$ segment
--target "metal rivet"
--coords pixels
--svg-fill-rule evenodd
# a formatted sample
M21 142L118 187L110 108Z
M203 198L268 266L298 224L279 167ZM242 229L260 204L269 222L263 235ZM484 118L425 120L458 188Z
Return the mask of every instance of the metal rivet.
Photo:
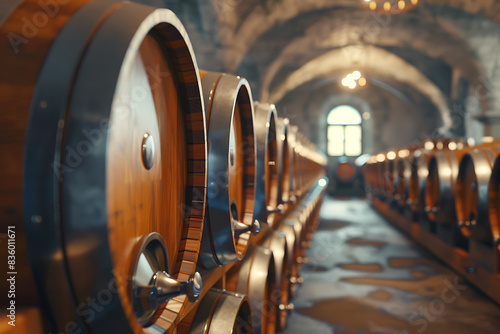
M37 215L33 215L31 218L31 220L33 223L37 223L38 224L42 222L43 220L41 216Z
M151 169L154 163L155 157L155 150L153 137L147 133L143 135L142 148L142 155L143 163L146 169L149 170Z

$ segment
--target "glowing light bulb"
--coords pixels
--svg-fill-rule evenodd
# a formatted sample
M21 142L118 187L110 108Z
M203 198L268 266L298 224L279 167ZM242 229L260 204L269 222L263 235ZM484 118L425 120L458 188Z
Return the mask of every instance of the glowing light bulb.
M361 74L360 72L356 70L357 71L352 72L352 77L356 80L357 80L361 78Z
M424 148L427 150L432 150L434 147L434 143L430 141L428 141L424 143Z
M398 3L398 7L401 11L402 10L405 8L406 4L404 0L400 0Z
M491 136L485 136L483 137L482 138L482 143L490 143L494 141L494 138Z
M371 10L375 10L377 7L377 3L375 1L371 1L369 5L369 7Z
M391 5L390 2L385 2L383 6L383 7L385 11L389 11L391 9Z
M396 153L393 151L391 151L387 153L387 158L390 160L394 160L396 157Z
M358 82L359 85L363 87L364 86L365 86L367 82L366 79L367 78L361 77Z

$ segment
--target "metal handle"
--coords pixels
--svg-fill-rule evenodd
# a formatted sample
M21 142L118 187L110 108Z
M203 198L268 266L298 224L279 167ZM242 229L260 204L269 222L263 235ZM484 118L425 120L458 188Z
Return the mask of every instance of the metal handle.
M425 208L425 212L428 213L437 213L438 211L439 210L435 207L429 208L431 207L426 206Z
M269 214L278 213L281 215L283 215L284 211L284 206L281 204L279 204L274 210L272 206L267 206L266 208L268 216Z
M152 281L153 284L145 286L134 286L134 297L136 300L136 305L140 305L143 311L154 310L159 306L180 295L186 294L190 302L196 302L200 295L202 288L202 276L197 272L187 281L183 281L172 278L169 274L164 271L158 271L153 277Z
M293 311L294 309L294 304L292 303L288 303L290 304L281 304L279 305L279 309L282 311Z
M260 231L260 223L258 220L254 220L252 224L250 225L245 224L237 220L233 219L233 225L234 233L235 237L238 237L243 234L250 231L255 235L257 235Z
M299 276L297 277L291 277L290 279L290 283L295 284L299 284L299 285L303 283L304 281L305 280L301 277Z

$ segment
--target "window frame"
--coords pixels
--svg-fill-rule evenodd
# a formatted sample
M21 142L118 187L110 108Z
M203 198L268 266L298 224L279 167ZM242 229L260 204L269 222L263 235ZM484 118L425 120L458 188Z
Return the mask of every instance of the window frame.
M326 128L327 153L329 157L337 157L341 156L356 157L363 154L363 126L362 128L363 119L361 114L358 109L350 105L338 105L330 110L327 115L327 130ZM356 117L351 117L357 120L332 121L333 113L341 113L343 109L348 109L343 111L344 112L348 111L356 113ZM352 144L354 140L359 141L359 151L354 154L346 154L348 151L347 147ZM348 128L358 128L359 139L355 139L351 136L348 138L346 134ZM335 139L332 139L332 133L334 128L337 128L337 134L340 127L342 134ZM331 150L331 146L339 147L339 145L342 149ZM341 140L343 144L339 144ZM338 138L342 137L342 139Z

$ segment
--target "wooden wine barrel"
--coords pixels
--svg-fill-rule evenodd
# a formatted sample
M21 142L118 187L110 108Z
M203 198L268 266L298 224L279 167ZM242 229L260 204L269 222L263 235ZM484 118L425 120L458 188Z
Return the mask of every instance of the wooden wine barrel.
M355 168L352 163L346 162L341 162L337 165L336 172L336 176L338 180L338 181L346 183L352 182L355 176L356 176L356 172Z
M192 334L231 334L235 333L244 334L250 334L254 333L252 311L248 297L244 295L221 290L211 289L200 302L189 333Z
M298 169L297 160L297 154L296 149L298 145L297 139L298 131L298 126L289 124L287 133L286 135L290 152L289 154L290 162L290 171L289 175L290 181L289 180L290 186L290 195L289 201L295 203L298 196L301 196L296 192L298 191L297 184L297 167Z
M259 223L253 219L254 209L256 173L256 148L254 132L254 112L250 86L245 79L222 73L200 71L207 115L208 161L207 175L208 179L207 198L207 209L200 258L205 268L212 268L234 262L241 259L245 254L252 231L257 232Z
M314 172L313 170L308 170L310 162L306 155L307 151L306 147L307 143L306 139L303 134L297 131L296 137L296 141L294 151L294 161L295 169L294 167L295 177L295 196L299 197L307 190L307 186L309 173Z
M455 202L456 192L456 181L459 170L459 164L462 157L473 148L465 148L461 150L443 150L435 152L429 160L428 170L428 174L425 185L425 209L430 220L439 223L452 223L456 218Z
M250 301L253 316L254 330L256 334L267 333L275 333L277 324L278 296L278 289L276 272L273 253L271 250L259 245L251 245L241 263L236 269L230 272L230 276L237 276L237 280L229 278L226 286L228 290L247 295Z
M2 74L2 118L11 120L11 130L2 142L7 151L17 150L11 161L23 175L22 207L30 260L41 303L48 322L57 332L76 331L97 333L124 332L142 333L145 326L166 332L188 301L184 296L137 311L135 289L138 278L156 284L153 273L138 269L140 254L153 254L156 269L170 273L173 278L186 282L195 271L204 215L206 148L203 104L197 66L189 39L181 23L171 11L127 2L118 4L114 1L72 1L59 7L58 17L39 29L39 33L22 46L18 56L1 51L2 64L9 64L7 73ZM36 17L23 11L13 11L12 27L4 24L3 31L19 31L22 17ZM38 10L36 1L25 1L19 8ZM10 175L19 185L20 192L20 176Z
M432 151L422 149L418 149L411 155L411 174L409 182L409 190L407 203L412 211L416 214L425 215L425 187L428 174L428 166L430 159L432 156Z
M385 161L386 167L385 165L384 174L384 186L383 190L385 194L385 195L389 201L392 201L394 197L395 184L394 183L395 179L395 175L396 167L395 169L396 162L395 158L391 159L387 158Z
M361 168L365 183L365 191L371 195L376 195L377 175L377 164L376 159L373 155Z
M459 226L464 236L469 237L487 244L491 244L493 240L492 230L489 219L488 204L489 184L492 168L496 158L500 151L500 146L492 146L473 150L463 156L460 163L458 175L456 183L456 214Z
M277 330L284 330L286 327L287 318L289 311L293 310L293 304L290 304L290 297L289 292L290 286L290 274L292 259L288 248L286 235L282 232L274 231L262 242L262 246L263 246L271 250L273 254L275 266L277 293L278 293L276 307L277 305Z
M298 234L299 242L297 252L301 258L305 252L308 247L310 231L310 226L307 225L307 218L308 216L306 212L299 210L294 209L287 218L288 220L292 220L296 222L300 226L294 226Z
M456 138L452 139L446 138L436 138L432 140L428 140L423 144L425 147L417 149L410 155L411 174L409 182L408 196L407 203L411 210L418 215L425 216L426 199L425 198L425 188L429 170L428 168L430 160L433 155L441 150L448 150L452 151L457 150L462 150L466 148L462 139ZM452 142L454 146L450 145Z
M327 161L326 157L317 151L317 148L312 145L301 133L297 133L297 139L295 149L294 162L295 166L295 185L296 183L295 197L300 197L308 190L319 177L326 174L326 169Z
M279 194L278 196L280 204L288 204L293 201L291 180L294 177L291 175L292 171L291 143L288 136L290 125L288 118L278 118L277 127L278 140L279 158Z
M489 219L494 246L496 247L496 252L500 252L499 242L500 238L500 158L497 157L493 165L489 183L488 188L488 207ZM498 273L500 268L500 263L497 263L496 267Z
M396 194L395 195L395 199L397 200L400 207L404 207L409 196L409 186L411 175L411 161L410 156L408 150L408 156L400 157L397 162L396 169L397 170L395 184L396 185L395 190Z
M387 164L386 162L387 158L385 154L383 154L384 158L377 161L377 184L378 194L381 199L385 199L386 195L386 190L385 192L386 184L386 178Z
M294 220L284 219L279 225L277 230L285 235L286 240L287 244L287 253L292 255L289 258L290 275L289 282L289 294L290 298L294 298L297 290L297 285L301 283L300 270L300 264L296 260L298 256L300 240L300 236L302 225Z
M17 272L16 283L24 288L16 290L16 299L17 305L26 304L35 304L39 301L29 262L23 217L23 164L26 130L31 102L36 86L37 79L47 54L56 36L66 23L77 10L88 1L75 1L58 6L58 20L49 20L49 16L35 0L4 0L0 6L0 34L2 42L0 46L0 60L2 67L0 74L0 147L2 154L2 162L0 166L0 221L2 226L11 227L16 236L16 264L14 270L8 270ZM7 281L3 279L0 283L0 291L8 291ZM7 252L0 252L1 263L7 263ZM0 302L2 306L11 303L6 298L2 298ZM7 242L6 229L2 234L2 243Z
M277 115L275 106L263 103L254 102L255 114L255 132L257 152L256 161L255 205L254 206L254 218L260 222L267 223L271 226L276 219L278 214L282 211L282 205L279 206L278 200L279 182L278 178L279 164L278 154L277 131L276 127Z

